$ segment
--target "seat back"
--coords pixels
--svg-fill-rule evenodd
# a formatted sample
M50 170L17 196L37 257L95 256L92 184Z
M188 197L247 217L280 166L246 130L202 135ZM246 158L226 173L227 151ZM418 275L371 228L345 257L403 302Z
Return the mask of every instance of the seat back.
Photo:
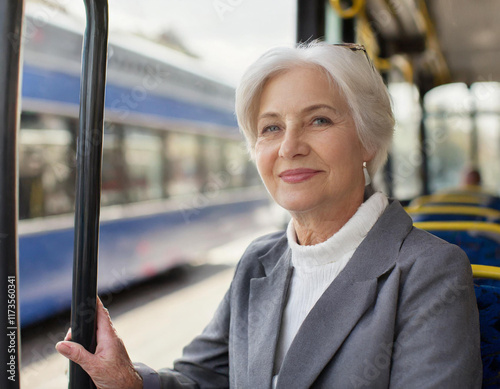
M483 196L479 196L472 194L441 193L443 194L435 194L417 197L411 202L410 206L419 206L435 204L459 204L480 206L485 204L487 202L487 198Z
M496 267L476 265L472 265L474 280L474 286L479 313L481 341L481 354L483 366L483 388L491 389L496 388L500 388L500 268Z
M484 207L457 205L424 205L422 206L416 206L406 207L406 211L410 214L415 222L432 221L485 221L500 224L500 211L493 209Z
M474 190L475 191L464 189L438 193L430 195L417 197L411 202L411 206L421 206L425 205L429 206L436 205L465 205L490 208L500 210L500 197L484 191Z
M443 221L441 222L415 222L414 226L428 231L444 240L457 245L465 251L469 258L472 264L495 266L500 266L500 225L494 223L484 222Z

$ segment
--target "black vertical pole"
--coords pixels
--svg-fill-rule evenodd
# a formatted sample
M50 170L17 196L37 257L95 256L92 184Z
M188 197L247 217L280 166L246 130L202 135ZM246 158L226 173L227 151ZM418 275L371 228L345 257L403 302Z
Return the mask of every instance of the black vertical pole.
M345 18L343 19L342 20L342 41L348 43L352 43L356 42L356 18Z
M434 87L434 78L432 74L423 71L414 73L414 83L417 87L419 92L419 102L421 109L421 118L419 131L420 153L421 160L420 171L420 176L422 184L421 195L426 195L430 194L430 178L429 163L428 146L426 124L426 113L424 99L425 94Z
M297 7L297 42L305 42L324 37L325 33L325 0L298 0Z
M20 0L2 0L0 4L0 52L2 56L0 63L0 332L0 387L7 389L20 388L19 368L20 358L19 352L20 348L18 298L18 246L17 231L18 209L18 194L17 135L19 123L19 103L20 69L22 20L24 1Z
M420 88L419 90L420 94L419 100L421 108L422 117L421 118L419 132L419 140L421 147L421 162L420 173L422 184L421 195L430 195L429 165L427 149L426 117L426 113L425 109L424 98L425 90Z
M72 332L72 340L81 344L90 352L95 352L96 342L96 314L97 278L101 175L102 148L107 52L108 30L108 0L84 0L87 14L87 24L84 40L82 60L82 73L80 103L80 125L77 149L77 168L74 255L72 306L71 320ZM96 388L91 379L79 365L70 362L70 371L69 388L74 389Z

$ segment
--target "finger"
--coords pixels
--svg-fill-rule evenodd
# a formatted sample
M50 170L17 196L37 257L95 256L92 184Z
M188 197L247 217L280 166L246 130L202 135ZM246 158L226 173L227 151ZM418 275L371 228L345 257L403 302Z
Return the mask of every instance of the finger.
M67 341L63 341L56 344L56 350L62 355L74 362L80 365L83 369L87 371L87 368L92 365L93 360L95 356L89 352L81 345L77 343Z
M69 328L67 333L64 339L64 341L70 341L72 337L71 330L71 328Z
M113 326L108 310L104 306L99 298L98 298L96 302L97 322L98 335L97 333L98 340L98 344L100 339L108 339L111 337L117 336Z

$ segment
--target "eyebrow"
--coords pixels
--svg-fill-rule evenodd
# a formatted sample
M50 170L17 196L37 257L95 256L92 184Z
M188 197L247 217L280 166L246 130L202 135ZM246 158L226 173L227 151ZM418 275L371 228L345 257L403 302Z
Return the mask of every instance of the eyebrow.
M307 113L315 111L321 109L327 109L334 112L334 113L338 114L339 112L337 109L329 105L325 104L317 104L315 105L309 106L302 110L302 113Z
M321 109L327 109L334 112L335 114L339 114L339 111L335 108L329 105L325 104L314 104L316 105L309 106L305 108L300 112L303 113L308 113ZM280 116L276 113L272 112L266 112L261 115L259 115L257 119L259 120L265 118L276 118Z

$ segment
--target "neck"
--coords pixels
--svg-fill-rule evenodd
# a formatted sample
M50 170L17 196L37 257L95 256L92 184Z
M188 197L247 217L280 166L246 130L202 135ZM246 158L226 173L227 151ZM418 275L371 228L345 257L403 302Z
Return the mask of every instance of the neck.
M324 209L297 213L293 211L292 216L294 226L297 236L298 243L301 245L314 245L326 241L343 227L347 222L356 212L363 201L363 192L360 192L355 199L350 198L348 202L342 204L342 206L331 206L326 213Z

